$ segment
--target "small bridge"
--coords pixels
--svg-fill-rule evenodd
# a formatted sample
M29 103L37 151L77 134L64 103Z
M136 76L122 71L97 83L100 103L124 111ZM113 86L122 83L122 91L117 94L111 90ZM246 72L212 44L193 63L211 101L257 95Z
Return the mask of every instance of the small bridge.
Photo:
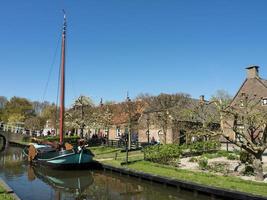
M29 137L24 133L25 131L25 129L21 127L9 125L3 124L1 124L0 129L0 137L3 138L4 142L4 143L11 142L18 143L22 141L26 138Z

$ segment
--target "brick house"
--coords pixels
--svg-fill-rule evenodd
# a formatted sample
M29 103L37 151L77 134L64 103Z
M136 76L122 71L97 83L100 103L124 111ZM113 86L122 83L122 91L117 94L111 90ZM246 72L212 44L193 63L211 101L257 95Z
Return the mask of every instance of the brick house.
M240 115L242 113L241 111L244 107L245 105L244 99L246 98L253 102L257 103L257 109L266 109L267 107L267 80L263 79L259 76L259 66L251 66L246 68L247 72L247 76L234 97L230 105L232 107L239 112L240 111ZM232 129L234 123L237 123L233 117L232 119L228 119L227 123L224 123L224 130L225 134L234 139L236 136L233 130ZM237 124L240 129L240 131L243 127L243 125L241 124Z
M183 114L191 110L192 110L196 107L202 102L208 103L201 94L200 99L194 99L187 97L186 102L182 105L175 107L175 111L166 113L167 114L166 121L165 129L166 135L166 144L177 144L190 143L192 140L192 135L189 134L193 129L198 127L202 125L199 119L193 119L189 114ZM147 142L153 140L158 141L156 142L164 143L164 138L163 131L164 127L158 122L160 120L155 120L156 118L164 116L164 111L163 113L159 111L155 110L150 111L142 113L139 120L139 142ZM214 106L207 104L207 112L211 113L214 112ZM166 108L169 110L170 108Z

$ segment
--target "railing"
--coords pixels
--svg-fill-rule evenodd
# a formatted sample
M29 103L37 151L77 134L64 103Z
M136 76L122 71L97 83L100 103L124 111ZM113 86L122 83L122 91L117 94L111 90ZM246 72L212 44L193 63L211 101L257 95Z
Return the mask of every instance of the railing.
M121 140L108 140L104 138L91 138L87 140L87 142L89 145L90 146L105 146L121 148L126 148L126 144L125 140L119 139ZM146 143L142 143L137 141L132 141L131 144L131 149L137 149L142 147L146 145Z
M22 134L25 130L25 128L17 126L7 124L1 123L0 124L0 130L5 132L20 133Z

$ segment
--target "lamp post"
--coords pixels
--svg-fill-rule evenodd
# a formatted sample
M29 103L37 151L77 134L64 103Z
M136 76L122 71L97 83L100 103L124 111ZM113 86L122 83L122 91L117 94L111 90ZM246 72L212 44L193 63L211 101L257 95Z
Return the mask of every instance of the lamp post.
M146 123L147 127L147 130L146 135L147 133L147 137L148 145L150 143L149 139L150 141L149 137L150 139L150 120L149 115L147 119L146 120L147 125Z

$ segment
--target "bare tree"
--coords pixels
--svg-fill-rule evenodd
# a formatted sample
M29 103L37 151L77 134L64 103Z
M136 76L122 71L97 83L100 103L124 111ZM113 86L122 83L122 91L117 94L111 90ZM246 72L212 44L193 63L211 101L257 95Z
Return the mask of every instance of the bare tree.
M253 157L253 166L255 174L255 178L258 180L263 180L262 156L264 152L267 148L266 137L267 139L267 108L263 107L261 102L261 98L254 95L253 96L249 95L243 93L238 99L237 103L229 102L229 98L225 98L226 96L222 95L213 97L211 102L206 102L201 106L207 106L210 104L215 104L219 114L220 128L215 131L211 131L210 127L206 126L201 126L201 131L205 131L207 135L208 134L212 135L216 135L220 134L227 140L231 143L236 145L244 150ZM198 111L201 113L203 114L203 111Z
M262 156L267 147L266 139L267 135L267 110L263 105L262 107L261 98L245 94L242 94L239 104L230 104L230 106L222 110L221 111L221 125L224 137L230 142L234 144L243 149L253 157L253 166L256 176L256 180L263 180Z
M91 98L81 95L75 101L72 107L66 114L66 122L67 126L72 127L76 129L80 129L80 135L83 139L83 134L85 126L88 124L88 119L90 119L91 121L92 115L92 111L95 106ZM89 118L87 117L90 116Z
M154 113L153 115L154 117L151 116L149 123L151 123L159 125L160 129L161 135L159 135L163 144L166 144L167 140L166 135L167 137L167 131L170 126L174 120L178 119L181 115L184 108L185 108L189 101L189 95L181 93L176 93L178 94L171 94L173 95L165 94L161 94L157 96L153 97L146 97L146 101L148 104L147 108L145 112L145 113L149 114L150 113Z

